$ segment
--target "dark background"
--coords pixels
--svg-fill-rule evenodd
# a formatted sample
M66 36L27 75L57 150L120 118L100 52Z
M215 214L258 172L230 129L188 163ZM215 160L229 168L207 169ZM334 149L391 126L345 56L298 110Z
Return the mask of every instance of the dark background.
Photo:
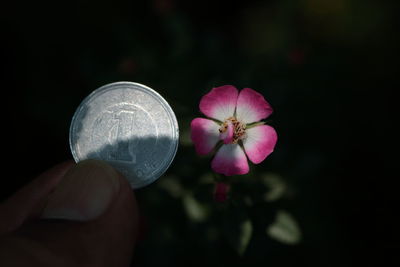
M391 2L366 0L234 1L192 1L156 0L151 1L94 1L39 3L15 3L1 8L1 104L3 172L0 187L2 200L44 170L61 161L71 158L68 141L69 124L77 105L93 90L107 83L123 80L139 82L154 88L169 101L179 120L181 139L175 161L164 177L150 186L136 192L148 229L144 239L135 252L135 266L252 266L387 266L399 256L397 189L395 185L398 158L395 146L395 114L398 105L395 96L399 59L398 25L396 19L399 10ZM212 198L213 183L207 179L211 174L208 157L197 157L188 137L190 120L200 115L198 105L200 98L212 88L225 84L253 88L263 94L275 110L268 122L276 128L279 138L275 152L264 163L252 167L250 175L234 178L230 200L224 204L215 204ZM302 234L294 244L282 243L266 234L266 228L273 223L276 214L282 210L291 214ZM286 186L283 194L273 202L264 201L262 196L272 188L261 177L277 177ZM238 254L238 225L247 219L252 225L251 237L243 252ZM191 210L201 206L207 210L207 216L191 215Z

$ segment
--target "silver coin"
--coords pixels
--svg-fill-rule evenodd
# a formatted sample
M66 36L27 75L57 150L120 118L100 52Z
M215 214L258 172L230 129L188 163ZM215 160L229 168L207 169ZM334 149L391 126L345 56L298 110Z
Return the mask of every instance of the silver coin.
M74 158L76 162L88 159L99 159L107 162L122 173L128 180L133 188L139 188L147 185L155 181L168 169L174 158L177 150L179 134L178 125L174 112L164 98L152 89L144 85L131 82L116 82L100 87L85 98L76 111L73 117L70 129L70 147Z

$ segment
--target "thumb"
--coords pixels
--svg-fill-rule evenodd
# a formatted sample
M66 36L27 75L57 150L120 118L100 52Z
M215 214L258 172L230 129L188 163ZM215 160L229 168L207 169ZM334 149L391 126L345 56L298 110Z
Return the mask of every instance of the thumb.
M138 220L138 211L132 189L126 179L110 166L101 161L89 160L77 164L69 169L65 175L49 196L42 213L42 219L25 225L16 232L12 245L6 248L11 251L7 255L12 260L13 250L17 253L15 257L20 261L26 255L30 263L35 263L40 266L129 266L137 234Z
M42 218L53 219L62 219L78 221L88 221L96 218L103 214L117 197L121 186L120 175L110 166L100 161L88 160L80 163L69 170L50 196L42 214Z

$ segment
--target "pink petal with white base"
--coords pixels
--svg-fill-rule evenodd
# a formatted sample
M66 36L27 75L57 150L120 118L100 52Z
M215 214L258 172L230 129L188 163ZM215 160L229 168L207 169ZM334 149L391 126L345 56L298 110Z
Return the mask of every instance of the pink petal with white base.
M191 138L195 146L196 152L201 155L205 155L212 151L219 139L219 125L215 122L211 120L202 118L195 118L191 123Z
M249 88L244 88L240 93L237 101L236 116L238 120L246 124L259 121L268 117L273 111L270 105L261 94Z
M274 128L270 126L266 125L259 125L261 126L256 126L252 128L246 129L247 136L243 141L243 145L246 153L250 161L251 161L255 164L261 163L267 156L273 152L275 145L277 141L277 134Z
M217 152L211 164L212 168L215 172L223 174L227 176L238 175L245 174L249 172L249 167L247 159L245 154L241 147L237 144L226 144L221 147Z
M213 88L209 93L203 96L200 102L200 108L201 112L207 116L218 120L223 121L228 118L233 116L235 109L237 101L238 95L238 90L234 87L230 85L227 85L219 87Z

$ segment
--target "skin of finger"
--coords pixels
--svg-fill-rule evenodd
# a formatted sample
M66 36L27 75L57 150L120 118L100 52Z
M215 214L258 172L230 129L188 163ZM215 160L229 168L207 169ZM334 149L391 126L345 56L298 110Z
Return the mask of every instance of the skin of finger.
M121 175L120 180L120 191L116 196L116 198L104 214L92 221L88 222L75 222L59 220L41 220L23 227L12 236L8 238L8 242L14 243L14 249L8 254L11 255L14 250L18 248L19 259L26 257L32 267L35 263L39 266L55 266L54 263L67 266L129 266L133 252L138 229L138 211L135 198L128 182ZM14 259L10 258L7 260L11 261ZM50 259L53 263L48 263Z
M20 189L7 200L0 204L0 216L3 220L0 220L0 235L12 232L21 226L25 221L39 216L47 200L47 197L60 181L65 174L75 163L72 161L68 161L61 163L46 171L40 175L30 183Z

